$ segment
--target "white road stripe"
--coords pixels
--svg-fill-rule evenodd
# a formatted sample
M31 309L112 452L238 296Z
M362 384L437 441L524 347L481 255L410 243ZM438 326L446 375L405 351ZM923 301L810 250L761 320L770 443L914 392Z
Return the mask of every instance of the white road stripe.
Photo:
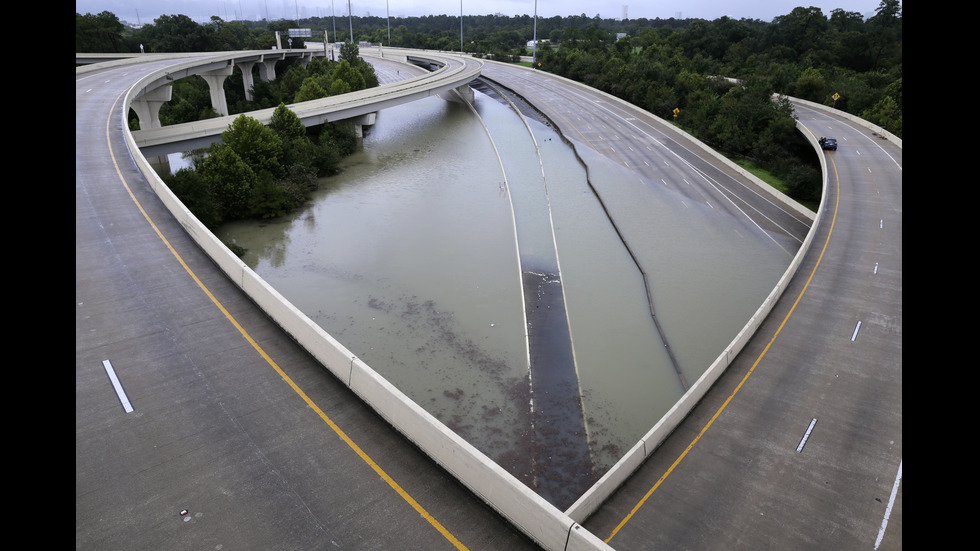
M134 411L134 410L109 360L104 360L103 363L104 368L123 407L127 414Z

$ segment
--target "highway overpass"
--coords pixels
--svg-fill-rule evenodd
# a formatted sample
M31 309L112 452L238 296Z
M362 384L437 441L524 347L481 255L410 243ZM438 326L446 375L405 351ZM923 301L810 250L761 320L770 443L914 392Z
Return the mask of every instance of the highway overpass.
M287 60L307 64L311 58L325 56L323 50L286 50L273 51L232 52L180 60L144 80L132 95L130 106L139 117L141 129L133 133L135 143L146 156L152 157L204 147L217 140L237 116L229 116L222 83L236 69L249 78L242 78L247 91L251 90L253 67L261 68L260 77L266 80L275 79L275 63ZM381 109L436 95L450 96L461 101L472 101L472 91L466 86L479 76L483 63L475 58L454 56L435 53L409 52L389 50L388 58L427 68L429 73L379 87L288 106L305 126L316 126L327 122L350 121L360 134L360 126L373 124L373 116ZM196 74L208 82L213 105L221 117L161 127L158 116L160 107L171 99L171 82ZM101 62L118 65L156 59L175 59L174 55L112 57ZM269 123L275 108L249 112L251 117L265 124ZM76 64L91 65L104 57L84 55L76 57ZM383 58L386 52L379 47L373 54Z

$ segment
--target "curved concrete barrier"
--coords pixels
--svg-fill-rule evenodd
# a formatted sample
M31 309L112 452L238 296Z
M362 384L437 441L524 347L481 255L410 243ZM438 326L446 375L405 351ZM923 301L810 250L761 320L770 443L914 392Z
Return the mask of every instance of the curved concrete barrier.
M127 125L123 124L126 142L137 165L154 191L192 238L232 280L294 339L394 427L511 523L545 549L571 551L610 550L609 546L531 490L424 410L352 353L277 292L236 256L181 203L156 173L139 149ZM135 93L166 72L160 71L144 77L127 93L119 116L125 117Z

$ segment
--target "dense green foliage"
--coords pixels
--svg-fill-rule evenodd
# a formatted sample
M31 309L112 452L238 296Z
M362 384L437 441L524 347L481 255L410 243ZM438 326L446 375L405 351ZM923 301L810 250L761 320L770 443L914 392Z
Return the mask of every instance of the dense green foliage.
M882 0L873 17L836 8L828 16L816 7L798 7L770 22L723 17L713 21L697 19L605 19L583 15L537 19L527 16L433 16L402 18L366 17L341 18L340 33L335 17L316 17L297 21L226 22L217 17L200 26L184 16L164 16L138 30L125 29L111 13L76 15L76 51L138 51L141 44L149 51L207 51L274 47L275 32L295 27L311 28L314 37L324 36L403 47L462 51L505 60L532 53L527 44L537 37L535 68L587 83L674 122L724 154L758 165L780 178L793 196L805 201L818 195L819 174L812 151L797 137L791 109L785 101L772 101L773 93L807 99L855 114L901 137L902 133L902 12L900 0ZM233 113L318 98L376 85L376 78L365 62L342 51L340 62L312 63L307 67L276 68L281 77L276 83L255 82L253 102L245 101L239 74L226 80L226 93ZM211 116L205 90L199 83L186 86L161 113L161 119L177 121Z
M859 14L835 10L828 19L818 8L798 8L770 23L723 18L713 21L690 20L682 30L670 25L652 26L623 37L598 24L561 30L557 47L538 49L537 67L589 84L672 121L731 158L746 158L780 178L791 196L810 202L819 195L819 170L812 164L813 155L796 136L792 110L785 101L771 100L774 93L810 100L854 113L901 137L902 133L902 35L901 6L896 0L883 0L875 16L866 20Z
M163 179L174 192L206 226L215 227L224 222L245 218L268 218L282 215L305 203L318 186L317 178L336 173L341 158L353 152L358 144L352 128L342 123L328 124L308 129L285 104L284 98L292 103L377 85L377 79L371 66L359 58L358 46L348 44L342 51L344 56L356 60L353 65L342 57L340 63L313 59L307 66L291 65L285 70L284 76L273 82L256 81L251 102L245 100L240 76L230 84L226 83L226 93L238 113L256 110L278 103L268 127L245 115L238 116L222 135L222 142L213 144L204 155L196 161L194 169L183 169ZM160 117L165 124L191 121L214 115L206 85L202 79L189 77L174 83L173 99L161 108ZM322 84L329 90L312 95L309 90Z
M317 178L336 172L341 155L351 152L356 143L351 130L343 125L326 125L314 130L307 129L293 112L281 103L274 113L269 127L246 115L238 116L222 135L222 141L214 143L195 162L194 169L184 169L162 178L183 203L207 226L213 228L224 222L246 218L269 218L282 215L305 203L319 186Z
M277 30L284 38L288 29L298 27L295 21L254 22L236 21L227 22L216 16L212 16L207 24L200 24L185 15L162 15L152 22L137 29L125 27L115 14L105 11L98 14L76 14L76 53L135 53L143 51L149 53L231 51L237 50L269 49L277 46L276 39ZM305 47L303 39L293 39L291 46L297 48ZM283 39L283 47L287 47L287 42Z
M252 111L277 105L268 128L247 115L238 116L222 135L222 142L213 144L195 163L194 169L184 169L163 178L170 188L205 225L212 228L224 222L246 218L268 218L282 215L302 205L318 187L317 178L336 173L341 158L353 152L358 144L352 128L342 122L307 128L285 104L314 99L378 85L373 66L360 59L357 45L346 44L339 63L314 58L308 65L290 65L282 67L283 76L270 83L256 78L251 102L245 99L240 72L225 81L225 90L232 114ZM159 117L164 125L186 122L217 116L211 107L209 92L203 78L189 77L174 82L172 99L161 108Z
M106 11L97 14L89 14L83 15L76 13L76 53L114 53L131 51L124 33L125 27L113 13Z

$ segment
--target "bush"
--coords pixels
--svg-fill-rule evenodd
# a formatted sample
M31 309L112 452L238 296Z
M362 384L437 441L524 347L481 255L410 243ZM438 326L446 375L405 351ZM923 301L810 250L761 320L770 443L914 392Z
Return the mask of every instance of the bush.
M210 186L200 173L192 169L184 168L179 170L175 174L167 175L162 178L165 183L183 204L207 227L213 229L223 222L220 205L215 199Z

